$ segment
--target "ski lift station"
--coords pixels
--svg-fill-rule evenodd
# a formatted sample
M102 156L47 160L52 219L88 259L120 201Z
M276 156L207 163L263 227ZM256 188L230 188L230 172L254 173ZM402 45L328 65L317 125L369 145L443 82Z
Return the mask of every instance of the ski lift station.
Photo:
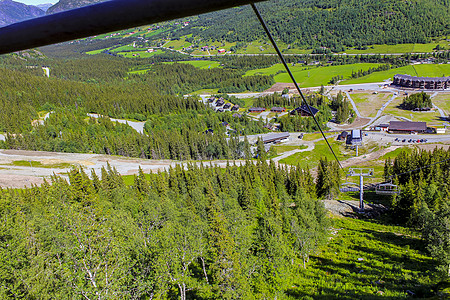
M362 143L362 133L360 129L355 129L357 130L352 130L350 143L352 144L350 145L361 145Z

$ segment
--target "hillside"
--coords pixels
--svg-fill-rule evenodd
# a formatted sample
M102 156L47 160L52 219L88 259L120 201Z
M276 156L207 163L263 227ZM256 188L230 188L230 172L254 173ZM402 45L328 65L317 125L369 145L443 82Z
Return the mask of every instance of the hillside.
M63 11L77 8L97 3L105 1L103 0L62 0L52 6L47 10L47 14L51 14Z
M34 6L25 5L25 4L17 2L10 0L0 0L0 26L5 26L17 22L41 16L45 14L44 11Z
M258 3L261 12L277 38L289 48L306 49L313 49L317 52L338 52L350 47L365 49L367 45L417 43L426 43L437 37L441 37L450 34L450 0L420 0L408 1L376 0L372 1L330 0L303 0L299 1L279 0ZM242 6L231 9L202 15L190 20L190 26L165 31L151 37L151 39L172 38L177 39L192 35L191 39L201 43L219 41L219 42L236 43L236 48L245 48L252 42L267 39L252 11L249 6ZM47 14L101 2L102 0L62 0L49 9Z
M46 4L42 4L36 5L36 6L46 12L46 11L52 6L54 5L51 3L44 3Z
M423 43L429 42L431 38L449 34L450 18L449 10L450 2L445 0L388 1L382 0L366 1L305 0L299 1L276 0L259 4L260 11L276 37L282 42L298 48L313 48L325 47L338 52L344 47L350 47L378 44ZM252 10L248 6L202 15L189 26L175 33L174 37L179 37L192 34L205 40L235 42L250 42L266 38Z

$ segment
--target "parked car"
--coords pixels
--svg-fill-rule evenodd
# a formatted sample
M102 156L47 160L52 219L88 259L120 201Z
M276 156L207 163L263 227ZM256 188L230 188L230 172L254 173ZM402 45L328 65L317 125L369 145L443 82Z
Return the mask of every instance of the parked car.
M406 140L407 139L403 139L402 142L405 142Z

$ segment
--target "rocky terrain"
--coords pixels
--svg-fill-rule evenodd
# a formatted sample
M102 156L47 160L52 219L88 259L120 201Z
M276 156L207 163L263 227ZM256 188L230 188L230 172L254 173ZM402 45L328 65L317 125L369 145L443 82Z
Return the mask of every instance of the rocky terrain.
M0 0L0 26L5 26L14 23L42 16L46 13L36 6L32 6L10 0Z

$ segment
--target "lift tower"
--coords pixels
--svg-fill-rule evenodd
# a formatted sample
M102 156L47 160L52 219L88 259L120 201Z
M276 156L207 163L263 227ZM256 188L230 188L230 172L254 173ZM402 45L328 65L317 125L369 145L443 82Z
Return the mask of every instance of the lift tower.
M374 169L372 168L350 168L348 174L347 172L347 176L353 177L354 176L359 176L360 178L359 188L360 192L360 212L364 212L363 192L363 186L364 186L363 182L363 178L366 177L373 177L374 175Z

